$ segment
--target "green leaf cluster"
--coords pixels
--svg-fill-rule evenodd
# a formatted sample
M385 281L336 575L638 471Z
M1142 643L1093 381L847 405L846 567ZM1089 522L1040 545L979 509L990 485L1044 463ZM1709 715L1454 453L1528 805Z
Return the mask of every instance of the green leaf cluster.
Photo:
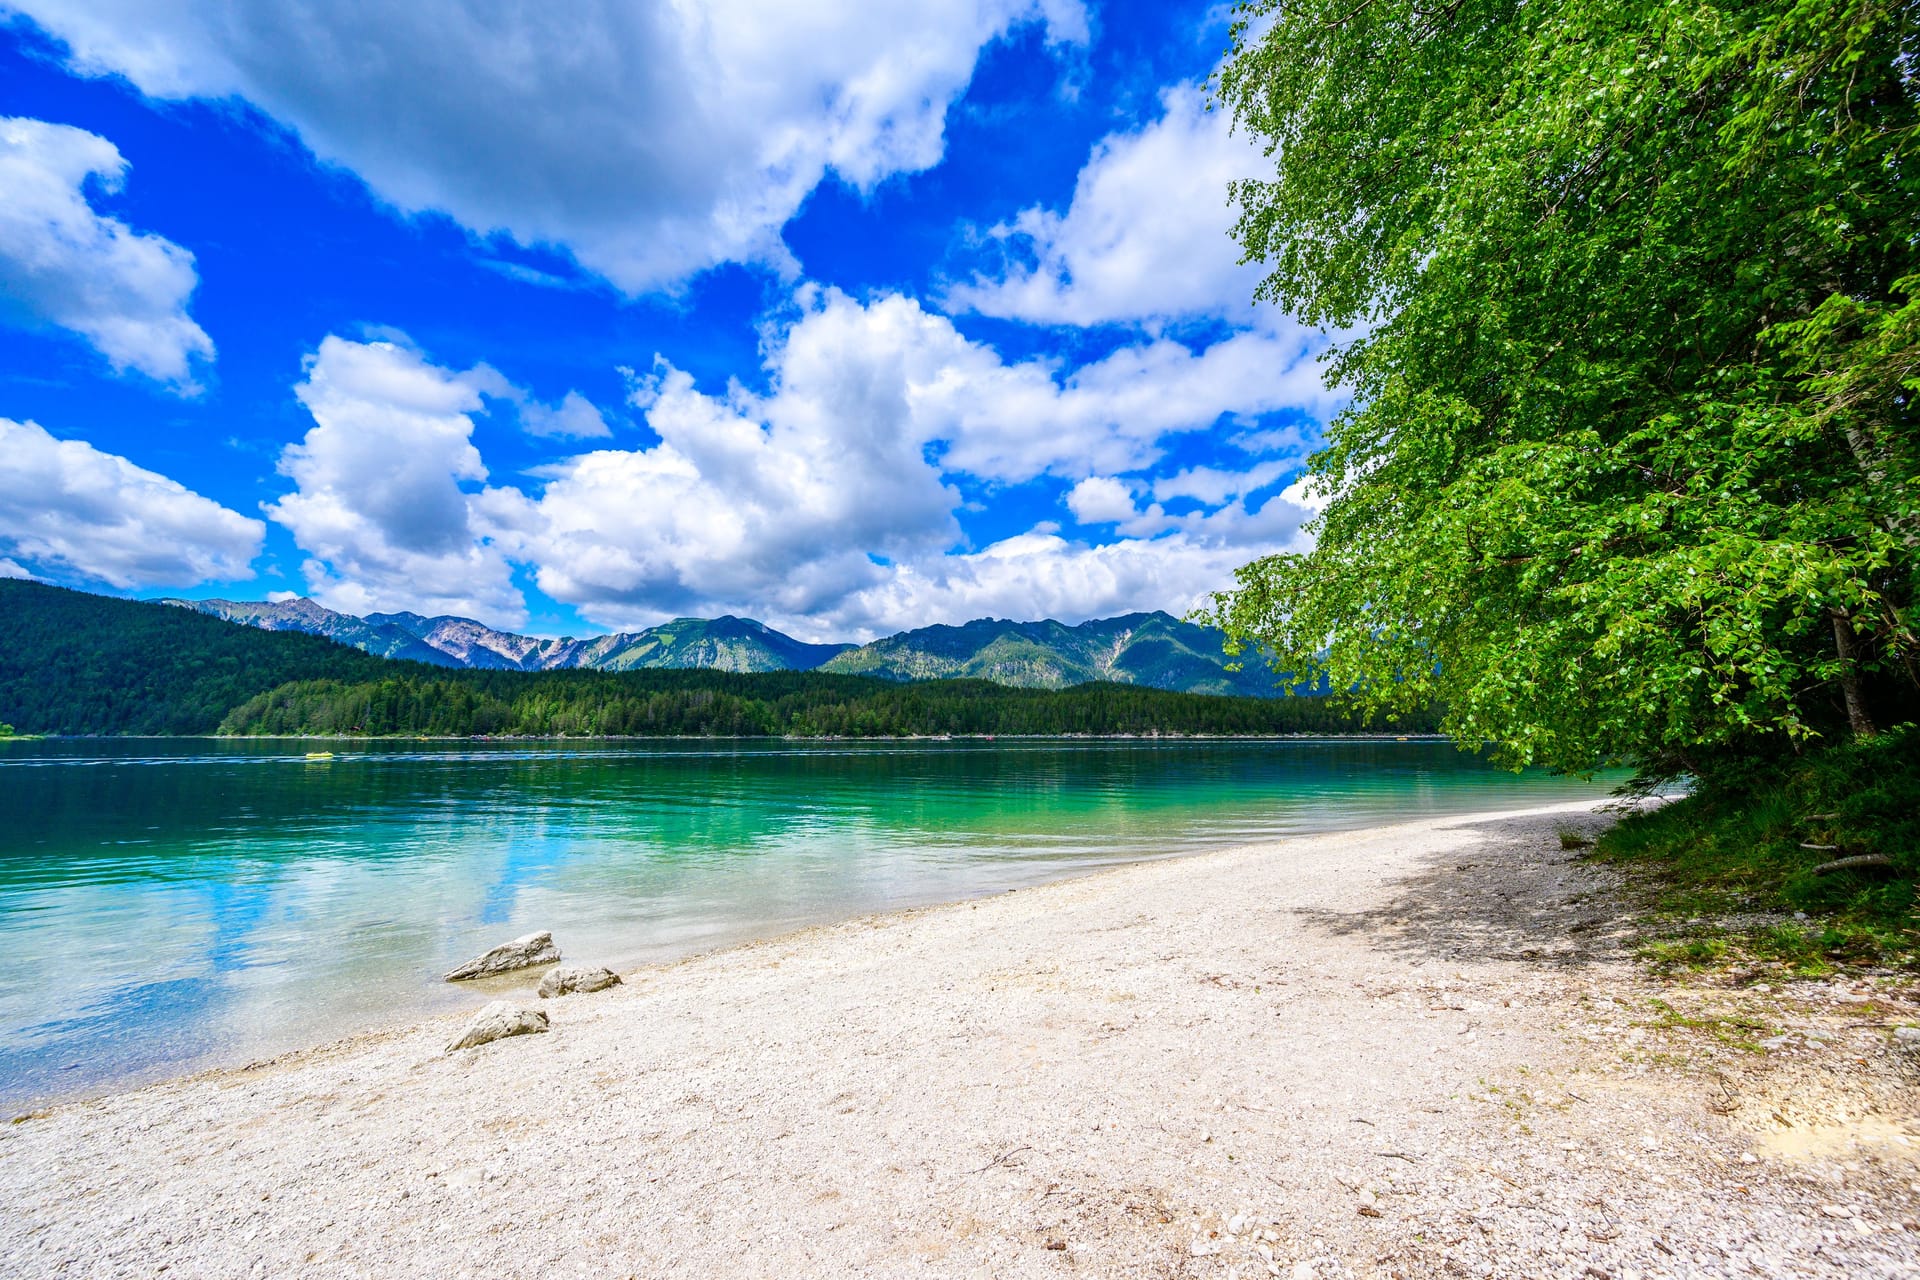
M1327 503L1312 552L1256 561L1204 616L1303 681L1325 679L1363 715L1440 705L1447 730L1511 763L1583 769L1624 759L1670 775L1870 734L1920 710L1914 552L1920 545L1920 444L1912 398L1920 383L1919 7L1882 0L1260 0L1242 7L1216 97L1276 160L1275 176L1236 184L1239 242L1267 270L1260 297L1342 334L1328 374L1354 394L1309 467Z

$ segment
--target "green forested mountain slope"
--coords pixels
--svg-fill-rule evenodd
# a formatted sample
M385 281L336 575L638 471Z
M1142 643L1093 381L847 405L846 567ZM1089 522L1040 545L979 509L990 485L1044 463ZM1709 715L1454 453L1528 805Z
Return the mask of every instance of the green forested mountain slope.
M211 732L229 710L260 691L298 679L367 680L398 671L422 671L426 668L376 657L312 634L256 630L184 609L94 595L21 580L0 580L0 719L22 732L73 734L183 734Z
M1265 734L1339 732L1359 727L1318 699L1228 698L1170 692L1112 679L1061 690L1011 687L976 679L905 683L844 674L791 671L735 673L705 669L555 670L454 669L378 658L317 636L243 626L190 610L81 593L20 580L0 580L0 721L30 734L245 734L834 735L1114 733ZM1402 732L1426 728L1426 720L1408 719L1396 726Z
M1157 612L1132 614L1070 626L1056 621L1024 622L984 619L957 626L935 626L903 632L840 655L821 668L826 671L872 675L895 680L976 678L1025 687L1062 688L1091 681L1111 681L1186 692L1271 697L1274 680L1256 660L1243 672L1228 671L1220 634Z

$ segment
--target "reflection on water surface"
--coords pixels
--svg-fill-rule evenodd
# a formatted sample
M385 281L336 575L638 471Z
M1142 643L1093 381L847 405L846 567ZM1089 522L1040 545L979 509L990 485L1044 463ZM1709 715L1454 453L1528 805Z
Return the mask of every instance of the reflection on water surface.
M0 971L0 1102L75 1092L213 1061L244 1059L478 999L435 979L459 960L515 933L551 928L568 957L624 967L863 912L995 892L1085 869L1284 835L1601 795L1613 781L1510 775L1436 742L1044 740L856 743L669 742L575 744L334 743L332 758L309 759L307 743L82 740L0 743L0 947L31 962Z

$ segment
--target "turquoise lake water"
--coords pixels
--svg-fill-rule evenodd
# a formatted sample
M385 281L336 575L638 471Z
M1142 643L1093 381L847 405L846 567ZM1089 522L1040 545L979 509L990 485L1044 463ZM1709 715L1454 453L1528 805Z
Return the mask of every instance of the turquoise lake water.
M332 760L308 761L309 743L184 740L0 742L0 948L20 961L0 971L0 1104L83 1093L214 1063L241 1062L369 1027L481 1002L484 995L438 981L452 965L510 936L549 928L568 959L623 968L867 912L988 894L1100 867L1281 836L1600 796L1619 780L1512 776L1438 742L1041 740L805 744L715 741L576 744L334 743Z

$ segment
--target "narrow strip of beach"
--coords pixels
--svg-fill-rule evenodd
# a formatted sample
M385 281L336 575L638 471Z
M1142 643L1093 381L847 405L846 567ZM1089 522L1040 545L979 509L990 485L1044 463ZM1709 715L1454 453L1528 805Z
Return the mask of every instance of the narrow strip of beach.
M448 1054L458 1016L24 1116L0 1132L0 1270L10 1276L701 1276L774 1275L1430 1276L1911 1275L1920 1259L1920 1114L1913 1057L1858 1015L1859 993L1820 983L1762 993L1654 982L1633 962L1617 886L1559 838L1608 821L1584 804L1327 834L1125 867L980 900L861 919L642 970L609 991L542 1001L553 1029Z

